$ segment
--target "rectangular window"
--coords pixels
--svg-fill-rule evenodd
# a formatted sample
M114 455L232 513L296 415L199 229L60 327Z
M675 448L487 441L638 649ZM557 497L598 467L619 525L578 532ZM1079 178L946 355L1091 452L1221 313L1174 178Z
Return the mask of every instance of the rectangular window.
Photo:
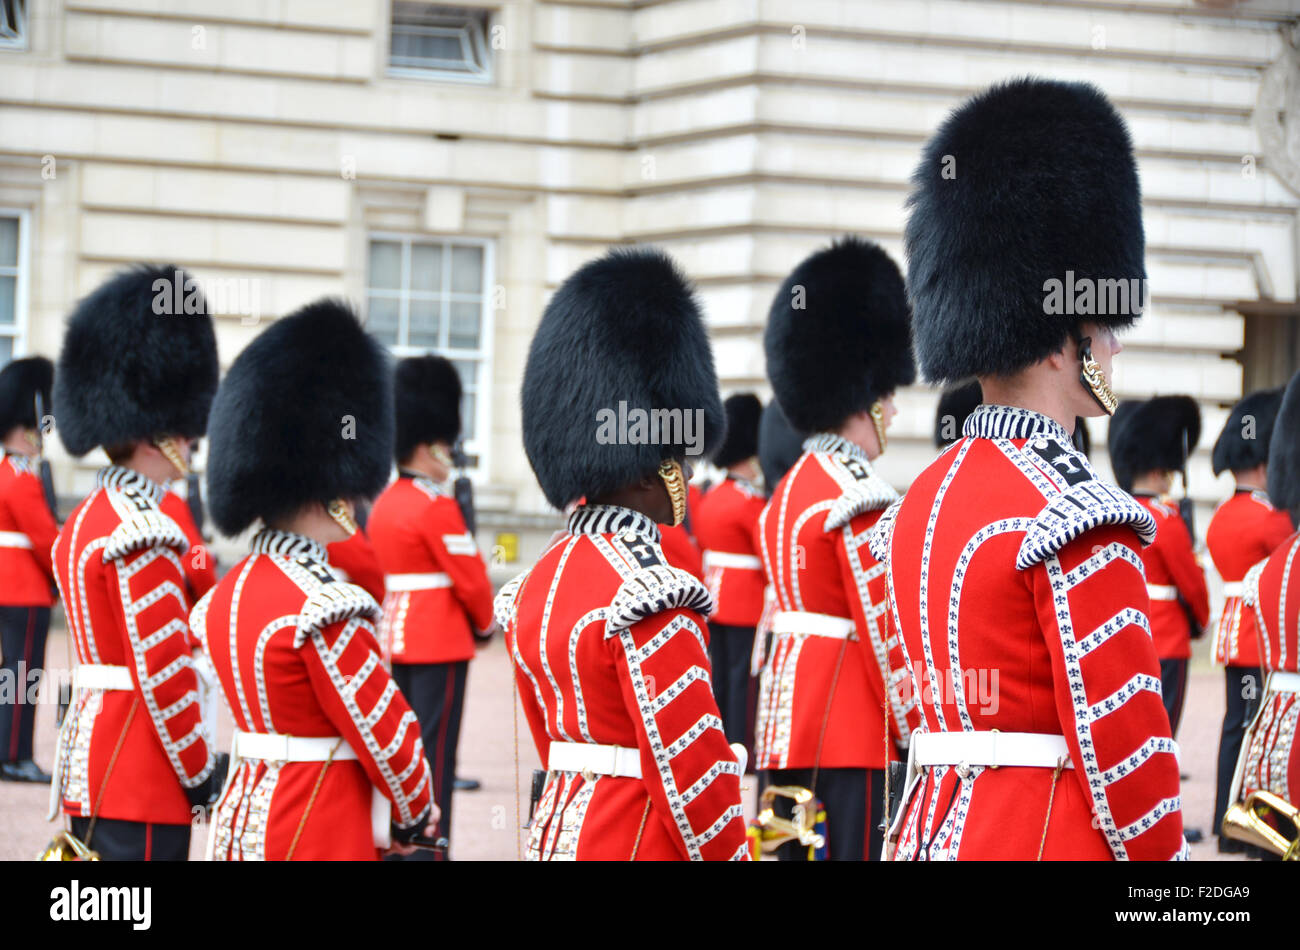
M488 41L490 11L480 8L393 0L389 63L390 73L439 80L490 82L492 78L492 60Z
M0 49L26 49L27 44L26 29L26 0L0 0Z
M487 429L488 361L490 357L490 297L488 286L492 250L490 242L467 239L444 240L397 235L372 235L369 244L367 283L367 329L399 357L433 352L452 360L460 374L463 388L462 421L464 448L472 468L481 469Z
M22 355L24 351L26 296L26 262L27 254L26 213L0 209L0 365L5 364L16 355Z

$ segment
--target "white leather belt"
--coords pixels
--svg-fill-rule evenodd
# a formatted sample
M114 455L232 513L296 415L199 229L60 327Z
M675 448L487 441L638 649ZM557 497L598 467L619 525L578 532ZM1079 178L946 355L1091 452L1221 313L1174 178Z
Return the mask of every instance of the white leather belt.
M1064 759L1064 768L1073 768L1065 738L1061 735L1029 733L1011 733L991 731L962 731L958 732L923 732L913 734L911 741L915 766L946 766L961 765L998 767L1005 766L1054 768Z
M95 664L80 664L73 669L73 687L88 689L119 690L129 691L135 689L128 667L122 666Z
M853 638L855 631L855 625L852 619L817 613L802 611L778 611L773 614L771 629L773 633L782 634L791 633L806 634L840 639Z
M1269 674L1267 688L1269 692L1300 693L1300 673L1275 671Z
M385 586L387 591L394 592L405 592L434 589L449 588L453 586L451 578L448 574L439 572L432 573L413 573L385 575Z
M32 549L33 545L29 537L25 534L21 532L9 531L0 531L0 547L4 547L28 549Z
M548 757L548 769L552 771L589 772L595 774L638 779L642 777L639 749L606 745L552 741Z
M1225 597L1242 597L1244 593L1244 583L1240 581L1236 582L1226 582L1223 587L1223 592Z
M339 737L304 737L279 734L263 734L236 730L232 738L231 759L254 759L270 761L299 762L326 761L332 757L333 761L356 760L358 756L348 743Z
M1178 595L1178 590L1175 586L1169 585L1161 585L1147 583L1147 588L1150 600L1157 601L1173 601L1177 599Z
M757 556L706 550L703 553L703 566L706 571L712 567L754 570L762 570L763 566L761 561Z

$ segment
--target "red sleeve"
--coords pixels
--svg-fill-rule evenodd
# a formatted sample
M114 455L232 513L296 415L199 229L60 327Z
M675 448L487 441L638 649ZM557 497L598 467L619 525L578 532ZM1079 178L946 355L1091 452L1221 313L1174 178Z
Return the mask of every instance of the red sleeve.
M23 473L14 480L9 508L19 530L31 541L33 553L39 565L53 585L55 579L51 554L52 546L59 532L58 525L49 509L40 479L34 475Z
M749 860L740 789L740 765L727 743L711 685L702 616L691 610L679 608L656 613L607 635L607 643L617 671L625 706L636 728L643 778L658 816L671 832L682 857L692 860Z
M192 658L188 618L190 610L185 591L185 579L178 552L169 547L160 546L132 551L105 564L110 600L115 606L127 649L128 667L149 718L180 783L187 788L198 787L212 771L214 759L210 736L204 733L198 690L198 678Z
M1182 518L1176 515L1163 521L1160 525L1156 548L1181 595L1191 607L1199 629L1203 631L1209 621L1210 607L1208 589L1203 568L1196 560L1191 537Z
M474 537L468 531L458 505L449 500L429 505L423 517L422 537L438 565L452 579L452 590L478 630L487 630L493 623L493 592L486 565L477 547Z
M1093 805L1094 823L1104 834L1116 860L1164 860L1185 856L1177 752L1161 697L1159 667L1145 611L1149 604L1137 537L1128 526L1108 526L1088 531L1025 572L1034 595L1039 619L1051 660L1057 710L1075 767L1070 770Z
M364 589L379 603L383 602L386 592L384 573L372 544L363 531L359 530L346 539L329 544L326 549L329 563L347 574L348 580Z
M366 619L356 615L312 631L301 650L315 694L330 721L354 749L372 784L379 788L392 803L392 822L402 829L410 828L426 822L433 796L431 775L416 718L383 664L373 625Z

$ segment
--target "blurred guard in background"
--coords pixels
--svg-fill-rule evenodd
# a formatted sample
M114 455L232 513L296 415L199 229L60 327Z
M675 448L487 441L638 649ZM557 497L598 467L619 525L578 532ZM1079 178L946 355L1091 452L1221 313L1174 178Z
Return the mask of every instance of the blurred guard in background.
M379 634L395 680L416 714L433 773L434 790L442 811L439 836L450 838L454 778L469 662L475 654L476 631L493 627L492 590L486 566L455 498L445 487L452 470L451 452L461 430L461 382L455 366L442 356L428 355L400 360L395 375L396 440L394 449L400 475L377 499L367 525L385 575L386 594ZM433 853L421 852L411 858L434 859Z
M749 666L755 631L764 605L764 574L758 553L757 524L766 499L756 485L760 473L757 463L757 436L762 404L751 392L730 396L723 404L727 419L726 437L711 461L726 472L726 478L703 496L694 513L694 528L702 550L705 581L715 602L715 612L709 616L709 647L714 689L728 741L750 744Z
M961 439L965 420L982 401L982 390L978 379L971 379L944 389L940 396L936 411L934 443L936 447L942 449ZM1074 448L1086 456L1090 455L1091 443L1088 427L1084 418L1076 415L1074 430L1071 439Z
M887 764L905 753L917 712L898 687L909 676L890 623L883 568L866 548L866 532L898 494L870 465L886 449L886 430L894 414L893 392L914 380L909 313L901 273L883 249L863 239L847 236L799 263L776 293L765 336L767 367L775 395L791 424L813 434L803 443L803 453L776 488L760 519L759 536L765 571L775 590L771 648L761 674L756 730L756 765L772 785L806 788L825 803L831 860L879 859ZM807 849L792 841L778 849L780 858L798 860ZM782 799L778 813L788 812L789 799Z
M194 814L207 806L218 771L213 739L202 718L188 623L187 581L182 560L191 547L183 530L161 510L166 481L187 475L191 440L203 434L218 375L217 347L211 318L192 278L175 267L136 267L113 276L79 303L68 321L54 384L59 436L70 453L79 457L100 445L111 462L97 473L95 489L69 516L54 546L53 559L78 665L73 669L74 701L59 733L51 801L71 817L72 834L108 860L186 860ZM186 312L173 313L170 302L184 298Z
M0 780L45 783L51 779L33 760L32 744L36 706L28 692L44 667L45 649L55 588L50 552L59 529L43 487L40 471L43 420L37 414L37 404L50 411L53 365L47 358L36 357L12 361L0 371L0 581L0 677L8 678L13 690L0 697Z
M577 501L564 530L534 566L505 585L496 598L496 614L507 636L522 705L539 755L550 770L530 825L528 860L747 860L748 852L740 788L744 747L728 747L710 681L705 618L714 606L704 583L666 561L656 523L681 524L686 504L685 460L689 450L713 451L725 425L709 343L692 289L666 254L648 249L619 249L581 267L551 296L530 347L522 388L524 448L548 502L561 512ZM674 412L691 418L693 433L621 434L609 419L621 402L641 413Z
M328 564L326 546L353 533L355 502L373 497L389 478L393 445L392 382L386 353L343 303L322 299L274 322L235 359L212 405L208 495L213 522L232 538L260 521L249 556L238 562L195 608L190 621L214 665L235 723L230 777L214 813L208 848L216 860L373 860L392 840L401 845L422 833L432 835L437 818L430 773L415 717L384 666L374 627L381 609L363 588L337 579Z
M1269 556L1294 530L1286 509L1273 503L1268 492L1270 448L1275 433L1282 389L1252 392L1235 405L1214 446L1213 467L1216 475L1230 470L1235 481L1235 493L1217 508L1207 528L1207 549L1224 583L1225 602L1214 631L1214 660L1225 667L1226 708L1220 737L1214 831L1220 834L1244 732L1256 714L1263 685L1259 647L1260 638L1255 611L1243 608L1242 583L1249 569ZM1246 844L1220 835L1219 851L1232 853L1246 850Z

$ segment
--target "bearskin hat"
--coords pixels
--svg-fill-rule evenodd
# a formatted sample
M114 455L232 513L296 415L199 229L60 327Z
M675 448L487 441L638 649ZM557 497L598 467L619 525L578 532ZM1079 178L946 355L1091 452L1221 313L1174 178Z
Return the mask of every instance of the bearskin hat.
M1201 426L1200 409L1191 396L1157 396L1146 401L1126 401L1120 404L1109 423L1108 448L1117 484L1126 491L1131 491L1134 480L1142 474L1158 470L1181 471L1199 441Z
M409 456L419 444L442 442L454 445L460 435L462 386L459 374L452 362L438 355L425 355L399 360L394 373L396 424L395 456L399 464Z
M910 315L902 275L890 256L875 243L850 235L809 256L792 271L774 297L764 338L768 376L786 417L796 428L811 432L836 430L850 415L869 409L877 399L915 381L915 366L911 352Z
M1274 428L1277 434L1270 445L1268 459L1267 486L1270 502L1276 507L1289 511L1294 521L1300 521L1300 372L1296 372L1286 387L1275 420Z
M51 412L51 391L54 373L53 363L45 357L30 357L11 361L0 372L0 439L16 428L35 429L40 426L35 407L35 396L40 393L45 412Z
M1277 415L1283 399L1283 387L1257 391L1246 396L1234 406L1214 445L1212 457L1213 472L1217 476L1226 471L1235 472L1252 469L1268 461L1271 441Z
M521 391L523 435L526 454L548 501L558 509L581 497L597 497L653 474L664 459L711 454L725 436L725 423L711 349L692 286L665 253L649 248L622 248L584 265L562 282L546 307L528 353Z
M1103 93L1091 85L1027 78L999 84L966 101L946 119L928 143L914 175L905 234L909 291L914 312L917 353L925 378L940 384L972 375L1010 375L1061 349L1080 322L1088 321L1119 329L1135 322L1144 299L1144 237L1137 170L1127 125Z
M214 400L210 422L208 462L209 505L213 521L224 534L234 536L259 519L267 521L290 515L312 501L327 503L336 498L370 498L388 482L392 464L394 439L393 385L388 353L362 326L351 308L342 301L322 298L274 322L245 348L232 364Z
M758 429L763 407L758 397L751 393L738 393L727 398L723 404L726 421L726 436L712 457L713 463L724 470L758 454Z
M978 380L972 379L964 383L949 387L941 393L936 410L934 436L934 440L936 448L943 448L962 438L964 421L983 400L982 389Z
M802 455L804 442L808 434L793 429L776 399L771 399L763 410L758 433L758 455L766 490L770 495L786 473Z
M138 266L115 274L79 302L68 320L56 372L53 398L57 406L57 429L68 452L79 457L97 446L112 446L160 436L198 437L203 434L219 375L215 332L207 304L192 276L175 266Z

